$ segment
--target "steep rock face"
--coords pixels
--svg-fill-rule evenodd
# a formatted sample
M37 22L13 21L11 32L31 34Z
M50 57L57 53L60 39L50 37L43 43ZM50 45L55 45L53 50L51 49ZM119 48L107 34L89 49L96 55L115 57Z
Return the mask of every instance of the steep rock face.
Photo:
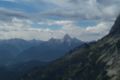
M120 34L120 15L119 15L115 22L115 23L112 28L110 32L110 34Z
M120 36L120 24L119 26L120 20L120 15L115 22L112 29L111 28L110 34L109 34L100 40L95 43L91 44L85 44L81 47L74 51L73 51L65 56L53 62L48 66L41 70L34 70L27 74L22 77L22 80L120 80Z

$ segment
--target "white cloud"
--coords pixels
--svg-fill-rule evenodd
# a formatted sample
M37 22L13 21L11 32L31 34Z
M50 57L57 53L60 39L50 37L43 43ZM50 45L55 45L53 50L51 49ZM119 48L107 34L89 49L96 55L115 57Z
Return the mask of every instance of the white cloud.
M11 22L0 22L1 23L0 26L0 36L1 34L0 39L7 39L16 38L20 38L28 40L34 39L43 40L47 40L51 38L52 37L59 38L63 36L64 34L64 32L63 32L59 30L60 31L55 30L55 31L49 29L35 28L31 26L32 22L28 20L22 20L24 19L20 20L22 19L13 18Z
M46 0L49 2L51 2L59 6L59 7L56 8L49 11L46 11L46 14L45 12L43 13L49 16L55 16L62 17L63 19L67 18L65 19L76 19L74 20L83 19L94 19L99 18L106 19L106 15L108 20L109 18L110 20L114 17L115 18L120 12L119 6L120 4L120 0L115 3L115 2L112 4L108 4L112 2L110 1L115 1L113 0L108 1L105 3L110 5L104 5L104 3L101 3L97 0L72 0L74 1L70 0L54 0L50 1Z
M37 24L43 25L46 24L50 26L55 25L67 25L73 23L73 21L65 20L55 20L57 21L53 20L49 20L45 21L42 21Z
M97 26L88 27L85 29L89 32L94 33L104 34L103 35L108 33L111 27L110 28L111 24L110 22L102 22L96 25Z
M119 4L120 6L120 0L108 0L101 2L100 1L102 0L44 0L44 2L53 4L57 7L50 9L46 9L46 7L44 6L42 11L41 6L39 11L38 7L38 12L30 13L27 12L27 10L25 11L21 11L26 9L23 9L10 10L6 8L0 8L0 39L19 38L28 39L26 40L35 39L47 40L50 39L52 37L58 38L62 38L64 34L68 34L72 36L72 37L76 37L82 40L88 41L98 39L107 34L109 31L111 27L110 27L113 23L107 21L112 20L117 16L120 11ZM84 27L80 26L77 26L74 22L78 20L89 20L95 19L93 20L99 20L100 22L93 26L88 26ZM39 25L43 25L47 24L48 26L57 25L61 26L62 28L57 30L53 30L50 28L45 28L45 29L38 27L40 28L33 28L35 27L31 25L34 24L34 21L37 21ZM39 0L22 0L22 2L26 2L25 3L24 5L28 3L28 4L32 5L32 3L37 4L37 7L39 6L38 4L43 1ZM8 21L3 21L3 16L5 20L11 19ZM16 0L5 0L8 1L18 1ZM29 20L25 17L27 17L29 16ZM55 19L57 18L57 20L53 20L55 18ZM58 17L60 17L59 21L58 18ZM41 21L41 20L45 20L46 21ZM54 18L50 18L53 17L55 17ZM17 18L12 18L15 17ZM21 3L21 1L19 2ZM48 5L47 3L46 5ZM35 6L34 4L33 6ZM26 15L27 13L27 16Z
M89 26L85 28L80 26L76 26L74 22L72 21L58 21L60 20L56 21L52 21L51 23L51 21L47 23L45 21L44 23L52 25L56 24L57 25L61 25L62 27L62 28L58 30L54 30L47 28L46 29L40 28L35 28L31 26L32 22L28 20L22 20L24 19L20 20L22 19L12 18L14 19L10 22L0 22L1 23L0 26L0 39L5 39L16 38L20 38L28 40L34 39L41 40L47 40L51 38L52 37L57 38L61 38L66 34L68 34L72 36L72 37L76 37L82 40L87 41L95 40L100 38L106 34L107 34L110 28L111 27L109 27L111 23L107 23L103 22L99 23L95 26Z
M114 17L114 19L119 12L120 14L120 7L119 9L120 1L120 0L20 0L22 1L16 0L8 0L11 1L17 1L21 4L22 3L24 3L28 5L32 5L33 3L33 7L38 9L38 10L37 14L35 11L34 16L33 18L32 16L34 15L31 15L32 18L31 19L37 18L36 19L39 20L38 18L45 17L45 18L49 18L51 16L55 16L62 17L62 19L76 19L74 20L79 19L90 19L103 18L107 16L107 19L110 19ZM43 3L44 3L43 7L40 5ZM41 11L42 7L44 10ZM50 6L54 6L51 8L50 7ZM48 9L46 8L50 8L51 9ZM49 7L46 6L50 5L49 6ZM47 15L49 17L46 17ZM29 14L31 14L30 12ZM41 8L38 8L39 7ZM39 16L41 17L38 17Z
M112 23L108 22L104 23L106 22L101 22L96 25L94 26L89 26L85 28L82 28L84 27L73 25L75 24L64 25L63 30L65 32L68 34L69 34L74 37L76 37L84 41L88 41L100 39L101 38L107 34L108 34L109 31L111 27Z

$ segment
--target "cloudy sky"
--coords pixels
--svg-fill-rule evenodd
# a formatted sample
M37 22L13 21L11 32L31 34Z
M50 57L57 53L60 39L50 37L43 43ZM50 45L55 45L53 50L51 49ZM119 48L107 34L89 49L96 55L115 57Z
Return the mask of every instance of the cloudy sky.
M32 39L43 40L47 40L51 38L51 37L58 38L62 38L65 34L69 34L71 37L75 37L81 40L88 41L95 40L99 39L108 33L116 17L120 12L120 0L0 0L0 39L23 38L22 39L30 40Z

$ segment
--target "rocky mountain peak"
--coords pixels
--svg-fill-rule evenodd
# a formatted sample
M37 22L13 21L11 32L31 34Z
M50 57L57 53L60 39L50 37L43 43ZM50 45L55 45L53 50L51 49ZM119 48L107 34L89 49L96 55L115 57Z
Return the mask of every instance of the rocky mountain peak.
M66 34L63 39L66 40L71 39L71 37L67 34Z
M120 34L120 15L119 15L116 20L110 32L110 34L115 35L116 34Z

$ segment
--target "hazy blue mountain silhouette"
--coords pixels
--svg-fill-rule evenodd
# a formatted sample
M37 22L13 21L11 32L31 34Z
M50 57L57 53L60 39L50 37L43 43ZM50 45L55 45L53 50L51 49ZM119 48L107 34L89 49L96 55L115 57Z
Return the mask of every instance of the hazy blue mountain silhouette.
M33 40L29 41L28 41L21 39L11 39L7 40L0 40L0 65L7 64L12 60L14 59L12 58L14 58L19 54L26 49L30 48L31 47L39 45L42 41Z
M65 35L63 39L56 39L52 38L49 40L40 44L40 45L32 47L28 49L23 51L20 55L18 55L17 59L21 60L22 61L29 61L33 60L46 61L51 61L56 59L62 56L67 52L72 49L73 49L78 46L84 43L84 42L81 41L75 38L71 38L69 35Z

